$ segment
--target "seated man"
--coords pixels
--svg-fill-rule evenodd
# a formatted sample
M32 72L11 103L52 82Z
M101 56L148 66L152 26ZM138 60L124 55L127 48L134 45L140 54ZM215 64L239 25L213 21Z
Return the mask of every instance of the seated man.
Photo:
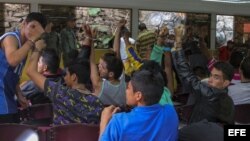
M34 83L42 90L44 90L44 94L49 97L52 102L53 106L53 113L54 111L53 121L55 125L59 125L71 123L81 123L98 124L100 120L100 117L103 106L101 102L96 96L92 95L90 91L86 88L85 84L90 81L89 78L90 74L90 70L89 63L82 61L79 63L76 61L66 68L66 74L64 78L65 82L67 86L64 86L55 82L49 80L44 76L37 71L37 64L39 57L39 53L44 46L42 40L36 43L35 51L34 49L30 58L30 62L27 69L27 74Z
M165 72L163 71L158 63L152 60L144 60L142 66L141 65L140 70L146 70L150 71L154 73L156 73L160 72L164 78L164 74ZM166 86L166 81L164 84L164 90L161 98L159 102L159 104L163 105L168 104L173 105L173 103L171 97L171 93L167 87Z
M130 106L134 106L134 108L131 112L127 113L124 112L115 114L114 113L118 111L119 108L112 105L104 109L102 113L100 127L100 141L112 141L118 140L122 141L133 140L139 141L148 140L152 140L159 141L164 139L170 141L177 141L178 123L178 118L175 110L173 106L167 104L163 106L158 103L162 95L164 88L164 83L162 75L158 72L159 73L153 73L149 71L145 70L141 70L136 72L133 74L126 90L126 103Z
M210 76L208 80L208 84L201 83L198 77L194 75L185 59L184 53L182 49L182 37L183 28L179 27L175 29L176 38L176 42L174 50L172 54L174 63L178 74L181 79L183 79L189 83L196 98L189 122L198 122L206 118L210 122L218 122L222 124L234 124L234 107L232 99L228 96L227 92L227 88L232 80L234 71L233 67L229 64L224 62L219 62L215 63L211 72Z
M242 104L250 104L250 57L245 57L247 58L243 59L240 65L240 71L239 69L241 81L242 82L231 85L229 87L228 95L232 98L235 105Z
M64 82L62 72L59 68L59 58L54 49L47 49L43 50L38 62L38 72L40 73L48 79L52 81L53 81L57 82L61 84ZM34 83L33 81L29 80L20 85L21 90L23 95L28 99L30 100L32 104L50 103L50 100L43 94L44 92L39 89Z
M95 52L93 46L91 48L90 58L90 62L91 74L90 76L94 91L94 94L99 97L103 104L108 105L124 106L126 103L125 92L126 88L125 77L123 73L123 65L122 60L116 55L120 56L118 54L112 53L107 53L102 56L99 60L98 69L95 62ZM88 29L84 31L89 38L86 38L84 45L86 45L90 46L92 41L91 40L96 35L92 35L90 28L88 26ZM120 38L117 39L120 40Z

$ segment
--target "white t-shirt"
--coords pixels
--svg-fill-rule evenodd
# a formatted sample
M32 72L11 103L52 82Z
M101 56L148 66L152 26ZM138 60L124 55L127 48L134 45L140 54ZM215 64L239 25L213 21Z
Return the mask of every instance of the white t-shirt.
M232 99L234 103L234 105L243 104L249 104L250 102L250 83L237 83L234 85L230 85L228 88L228 94Z

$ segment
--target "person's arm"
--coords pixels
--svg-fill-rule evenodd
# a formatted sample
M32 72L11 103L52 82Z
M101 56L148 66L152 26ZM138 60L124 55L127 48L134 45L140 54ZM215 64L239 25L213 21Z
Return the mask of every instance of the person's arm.
M39 39L42 33L44 33L44 30L38 22L32 22L26 23L25 21L26 25L24 28L26 34L27 32L27 40L24 44L23 43L21 48L18 48L18 40L13 36L8 36L4 39L2 43L2 47L5 52L6 58L10 66L14 67L18 65L21 61L27 57L29 51L34 45L37 39Z
M112 105L111 106L104 108L104 110L102 112L100 126L100 130L99 139L100 139L104 131L112 116L114 114L120 110L120 108L118 107L116 107Z
M119 21L117 29L115 35L113 47L115 54L116 52L116 57L120 59L121 59L120 52L120 39L121 37L120 36L122 27L124 27L126 23L126 20L122 19L123 20ZM124 38L124 40L126 44L126 40Z
M165 52L164 55L165 55L164 60L165 66L164 70L166 74L167 78L167 86L173 96L174 90L174 81L173 74L171 56L171 52Z
M34 44L30 41L26 41L21 48L18 49L18 43L17 39L13 36L7 36L3 41L2 47L4 48L5 54L7 61L8 62L10 66L14 67L18 65L22 60L26 58L30 49L32 48Z
M90 27L88 26L90 25L83 25L83 27L85 31L87 37L85 39L84 38L83 45L89 45L91 47L90 56L89 61L90 59L90 68L91 72L90 76L91 80L94 90L94 95L98 96L98 95L100 92L102 80L99 75L96 63L95 62L95 55L94 46L92 44L92 39L93 39ZM94 31L93 31L94 33L96 32Z
M207 96L209 96L214 93L212 93L210 88L206 85L202 84L198 77L192 72L189 65L186 61L185 58L184 51L182 50L181 37L179 36L176 40L177 42L174 48L175 51L172 52L172 56L176 69L177 73L180 78L184 79L189 83L193 90L198 91L200 92L196 94L201 94ZM176 35L180 35L182 31L178 31L182 29L179 26L176 30L175 28L175 33Z
M202 31L200 35L201 37L200 38L200 42L199 40L200 44L200 49L203 55L206 55L204 56L208 59L206 60L211 60L212 59L212 55L210 51L209 51L206 43L204 39L205 35L204 31Z
M24 109L28 107L29 105L29 101L24 97L20 88L19 83L16 87L16 93L17 99L22 108L24 108Z
M44 90L44 86L46 78L47 77L45 77L37 71L37 65L40 55L41 50L46 46L43 40L40 40L36 42L36 46L33 52L32 52L26 72L30 79L42 90Z

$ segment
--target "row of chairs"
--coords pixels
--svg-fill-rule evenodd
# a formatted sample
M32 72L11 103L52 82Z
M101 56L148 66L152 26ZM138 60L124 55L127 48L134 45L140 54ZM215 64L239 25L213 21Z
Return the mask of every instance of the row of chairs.
M41 104L33 105L26 109L21 111L21 116L23 120L23 123L35 125L40 126L48 126L52 123L53 119L53 108L51 103L47 103L45 104ZM180 105L176 106L175 106L180 118L180 120L187 122L191 114L191 113L193 106L191 105L186 105L188 97L189 94L185 93L186 94L181 94L175 95L174 100L176 102L181 103ZM250 104L243 104L239 105L235 105L235 123L238 124L250 124Z
M19 112L20 117L21 121L21 123L34 125L39 126L48 126L52 124L53 120L53 107L51 103L47 103L43 104L39 104L33 105L25 109L20 109Z
M75 123L71 124L57 126L49 127L39 127L31 125L21 124L0 124L0 137L1 141L97 141L99 136L99 126L95 125L91 125L78 123Z

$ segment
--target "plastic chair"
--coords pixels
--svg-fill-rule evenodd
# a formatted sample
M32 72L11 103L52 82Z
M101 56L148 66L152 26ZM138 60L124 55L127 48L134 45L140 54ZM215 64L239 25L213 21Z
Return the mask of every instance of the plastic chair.
M0 140L3 141L27 141L25 140L30 141L38 141L39 139L38 131L36 127L31 125L18 124L14 123L8 123L4 124L0 124Z
M45 104L39 104L33 105L29 107L28 108L21 111L22 119L26 119L21 123L28 124L42 126L47 126L51 124L52 124L53 118L53 107L51 103L47 103Z
M239 105L235 105L235 124L250 124L250 104L241 104Z
M73 124L62 125L51 127L47 132L47 141L98 141L99 133L99 126L95 125L91 125L78 123L71 123Z

